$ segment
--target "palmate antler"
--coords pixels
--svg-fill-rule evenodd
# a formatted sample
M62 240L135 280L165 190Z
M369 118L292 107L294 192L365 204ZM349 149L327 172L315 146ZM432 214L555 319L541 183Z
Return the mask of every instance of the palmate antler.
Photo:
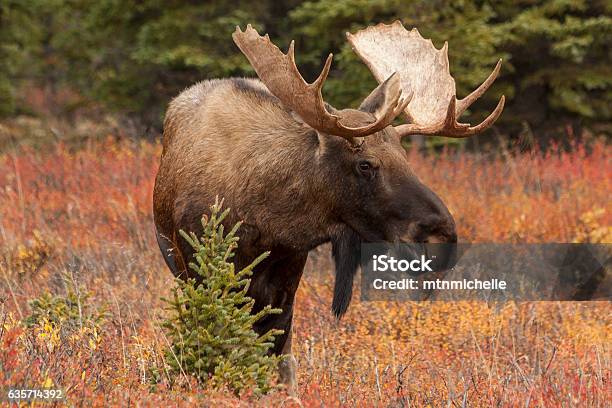
M477 99L485 92L498 76L501 65L501 59L491 74L478 88L465 98L457 101L455 82L450 74L447 50L447 43L438 51L430 40L425 40L416 29L407 32L399 20L390 25L381 24L361 30L354 34L347 33L347 37L354 50L369 68L379 83L395 72L399 73L401 80L401 86L405 94L412 92L413 96L404 113L412 123L395 127L401 137L413 134L434 135L441 135L458 138L470 136L489 128L501 114L506 99L502 96L495 110L481 123L475 126L457 122L457 118Z
M351 127L344 125L342 111L332 114L326 110L321 90L329 72L333 55L329 55L320 75L312 84L308 84L303 78L296 67L294 55L294 44L292 40L287 54L282 53L270 40L267 34L263 37L259 35L249 24L243 33L238 26L233 34L234 41L250 62L260 79L274 95L280 99L283 104L298 114L310 126L322 132L351 139L375 133L387 127L406 107L410 100L399 100L402 93L399 76L392 72L379 82L385 81L390 90L391 97L386 99L383 113L373 123L360 127Z

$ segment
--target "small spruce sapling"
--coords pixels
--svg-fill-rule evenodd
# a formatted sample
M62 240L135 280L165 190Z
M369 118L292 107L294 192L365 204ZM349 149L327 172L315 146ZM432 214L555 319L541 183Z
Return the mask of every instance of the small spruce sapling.
M171 346L166 352L166 359L173 374L184 373L192 375L201 383L206 383L214 388L227 387L235 392L248 388L258 395L270 391L280 357L268 354L275 336L283 333L283 330L271 330L260 336L253 329L253 325L260 319L268 315L280 313L281 309L275 309L268 305L256 314L251 314L255 302L247 293L253 268L267 256L268 252L262 254L244 269L237 271L231 260L238 245L237 231L241 223L237 223L225 236L222 223L230 209L221 211L222 204L217 201L211 208L211 216L202 218L203 232L201 239L193 233L179 232L195 250L195 261L189 265L202 279L177 280L173 292L173 299L164 299L169 305L170 316L161 324L166 330Z

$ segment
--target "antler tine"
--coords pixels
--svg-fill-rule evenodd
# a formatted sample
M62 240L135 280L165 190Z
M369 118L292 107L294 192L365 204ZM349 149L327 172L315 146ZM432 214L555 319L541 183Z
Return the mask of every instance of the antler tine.
M457 122L456 118L457 116L456 99L454 98L450 101L445 119L437 124L430 126L425 126L417 124L407 124L396 126L395 129L401 137L415 134L428 135L441 135L453 138L465 138L481 132L491 127L501 114L503 110L505 102L505 96L502 96L493 112L479 124L475 126L470 126L469 124Z
M503 110L505 102L505 96L502 96L493 112L484 120L480 124L473 127L470 127L466 130L470 133L465 136L472 135L483 131L491 127L501 114Z
M330 53L327 58L323 68L318 78L314 81L312 85L318 87L320 91L321 90L322 90L323 85L326 80L329 73L333 57L333 53Z
M306 124L322 132L343 137L352 141L353 138L366 136L377 132L388 126L406 107L406 100L399 102L401 94L398 75L391 75L388 80L397 81L396 92L386 105L384 113L372 123L361 127L349 127L342 123L342 110L335 114L331 114L326 110L321 91L330 70L333 54L329 55L318 78L311 85L305 81L296 66L294 53L295 43L291 41L287 54L282 53L269 39L267 35L263 38L249 24L244 32L238 26L233 34L234 41L252 65L260 79L267 87L285 106L299 114Z
M496 79L499 74L501 68L502 60L503 59L499 59L494 69L485 81L474 91L464 98L458 101L457 110L457 116L459 116L476 100L486 92L490 86Z

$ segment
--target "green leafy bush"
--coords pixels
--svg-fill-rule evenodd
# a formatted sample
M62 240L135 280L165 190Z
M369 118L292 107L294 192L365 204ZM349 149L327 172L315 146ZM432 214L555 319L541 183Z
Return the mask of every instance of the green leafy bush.
M166 360L174 374L184 373L192 375L201 383L205 382L215 388L227 387L235 392L248 388L256 394L261 394L270 390L280 357L268 354L275 336L284 332L280 330L272 330L260 336L253 329L254 323L265 316L282 312L268 305L256 314L251 314L255 301L247 295L252 269L269 254L263 254L247 267L238 272L231 261L238 242L236 235L240 222L225 236L222 222L230 210L221 211L222 203L216 203L211 207L211 216L201 219L204 230L201 238L181 231L182 236L194 247L196 262L190 264L190 268L197 272L201 279L176 280L173 299L164 299L169 305L170 315L161 325L166 329L171 346L166 352Z

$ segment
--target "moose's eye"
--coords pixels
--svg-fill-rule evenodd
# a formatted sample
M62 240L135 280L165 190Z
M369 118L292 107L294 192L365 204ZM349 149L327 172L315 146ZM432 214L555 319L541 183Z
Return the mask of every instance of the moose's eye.
M375 168L371 162L364 160L358 162L357 167L358 171L361 175L366 177L369 179L373 179L375 175Z
M366 161L363 161L359 163L359 168L360 170L366 172L364 171L369 171L371 168L372 167L370 163Z

